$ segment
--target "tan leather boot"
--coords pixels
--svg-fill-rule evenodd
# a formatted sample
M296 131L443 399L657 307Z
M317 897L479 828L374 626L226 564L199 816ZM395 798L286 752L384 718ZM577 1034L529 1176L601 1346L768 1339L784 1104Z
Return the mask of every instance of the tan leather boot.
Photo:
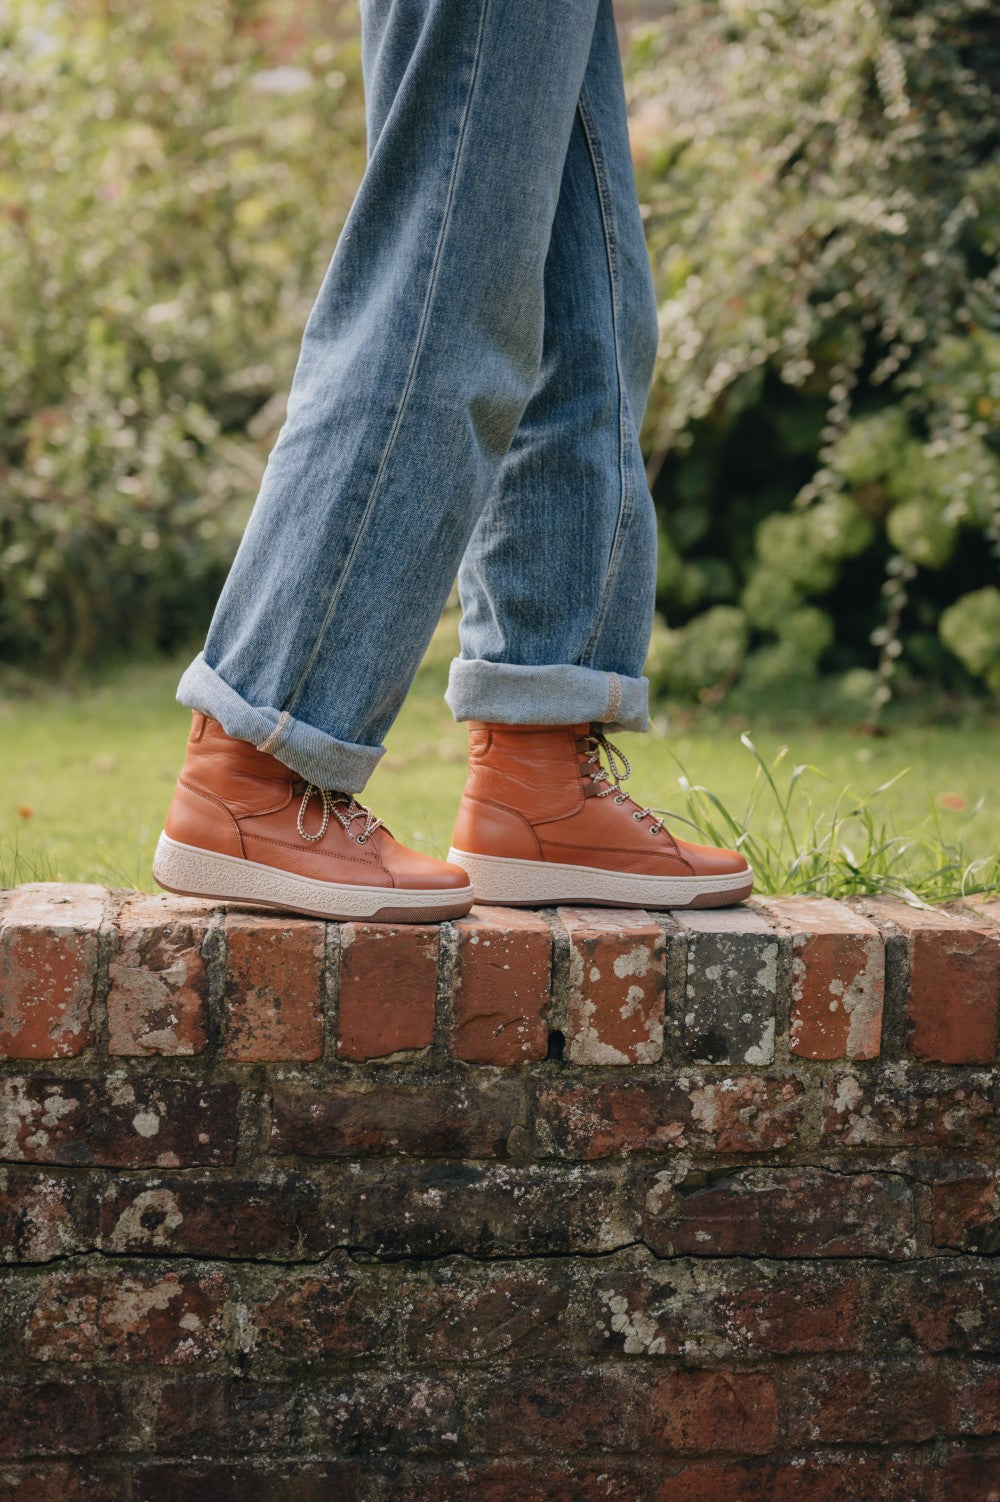
M194 710L187 754L156 851L152 874L161 887L182 894L251 902L330 919L367 919L396 922L437 920L465 915L473 903L472 887L464 870L405 848L351 795L315 787L271 755L258 751L251 743L228 736L217 721Z
M694 845L673 837L651 810L640 808L620 786L630 770L626 757L607 741L599 724L546 727L469 722L469 774L448 859L468 871L479 903L511 905L542 905L562 903L660 908L727 906L745 899L752 889L752 872L742 856L730 850Z

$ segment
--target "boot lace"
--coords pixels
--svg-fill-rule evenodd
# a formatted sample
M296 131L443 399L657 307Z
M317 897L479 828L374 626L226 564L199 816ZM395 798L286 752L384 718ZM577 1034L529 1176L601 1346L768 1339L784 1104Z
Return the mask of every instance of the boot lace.
M619 806L633 802L636 807L631 817L639 823L658 811L652 808L641 808L631 796L623 790L621 785L632 773L630 762L621 749L612 743L599 728L592 727L591 731L581 744L581 748L589 752L585 762L591 782L597 785L608 783L593 796L601 798L613 795L613 802ZM655 835L664 830L664 818L658 817L649 827L649 832ZM601 762L602 753L606 759L606 766Z
M375 819L369 810L357 802L353 795L320 787L308 782L296 789L303 793L297 816L297 830L303 839L310 842L316 842L322 839L328 827L331 814L336 818L350 838L357 839L357 844L364 844L383 823L382 819ZM307 808L314 794L322 801L322 823L317 833L308 833L304 826L304 819ZM356 837L351 833L351 824L358 819L365 819L363 831Z

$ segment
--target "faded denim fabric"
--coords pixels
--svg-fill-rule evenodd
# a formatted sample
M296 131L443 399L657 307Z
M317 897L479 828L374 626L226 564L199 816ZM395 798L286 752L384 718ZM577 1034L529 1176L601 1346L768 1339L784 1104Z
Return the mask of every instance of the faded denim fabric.
M599 721L623 729L646 730L648 684L642 673L652 621L656 560L655 521L637 437L649 389L657 340L657 312L630 156L621 63L610 0L361 0L368 143L367 169L305 328L286 416L204 646L177 686L178 701L216 717L228 733L251 741L318 785L359 792L375 765L457 575L463 611L460 657L453 664L446 698L457 718L545 724Z

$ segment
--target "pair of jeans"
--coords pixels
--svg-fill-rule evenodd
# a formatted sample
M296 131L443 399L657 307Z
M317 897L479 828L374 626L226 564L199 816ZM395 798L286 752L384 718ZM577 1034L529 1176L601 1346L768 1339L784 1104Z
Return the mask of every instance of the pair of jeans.
M648 729L648 684L642 673L652 623L656 559L655 519L638 440L657 344L657 310L630 155L623 78L611 0L361 0L368 152L364 176L306 325L283 424L201 652L183 673L176 696L320 786L360 792L383 752L382 739L397 714L457 576L463 616L446 698L456 718L539 725L598 721L620 729Z

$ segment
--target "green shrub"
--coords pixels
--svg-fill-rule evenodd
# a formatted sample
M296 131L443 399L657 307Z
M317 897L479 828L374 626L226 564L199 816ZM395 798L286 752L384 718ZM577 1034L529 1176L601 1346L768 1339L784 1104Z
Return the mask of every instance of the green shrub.
M983 650L959 649L952 602L995 580L1000 556L1000 45L991 0L931 0L921 5L869 0L722 0L718 7L682 0L635 41L630 67L635 155L660 303L661 349L644 435L663 532L677 559L660 592L660 607L674 629L719 617L688 591L670 586L704 556L727 558L752 633L745 661L749 687L831 670L872 669L872 709L876 714L899 674L946 675L971 687L970 675L995 689L1000 661L991 631L976 636ZM729 627L718 625L723 660Z
M357 45L306 38L291 60L272 68L258 35L268 16L263 4L157 0L157 4L56 7L37 0L17 0L0 21L0 259L5 271L0 314L0 656L42 665L70 664L117 648L175 645L205 624L236 545L276 429L305 318L360 173L364 146Z

